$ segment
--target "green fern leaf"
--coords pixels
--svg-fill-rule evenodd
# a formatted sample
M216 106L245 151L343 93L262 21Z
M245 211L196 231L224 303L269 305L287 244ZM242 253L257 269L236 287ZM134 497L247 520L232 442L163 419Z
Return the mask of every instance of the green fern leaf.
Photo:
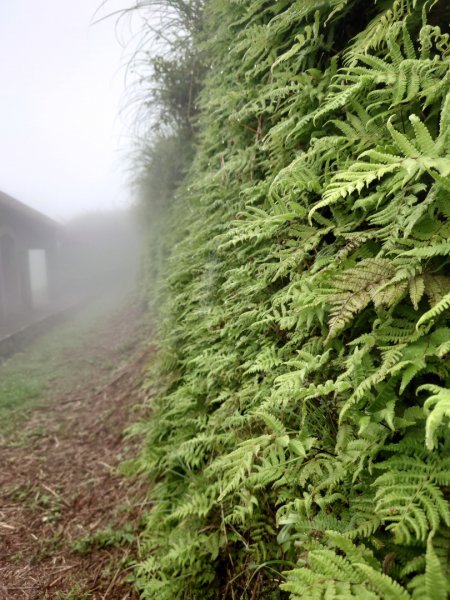
M426 428L426 445L429 450L433 450L437 444L436 435L436 430L443 424L444 418L450 419L450 390L433 385L427 384L418 388L416 392L425 391L434 392L434 395L428 397L424 404L424 409L427 415ZM450 427L450 421L448 425Z
M409 292L411 300L415 310L418 310L418 306L420 301L423 296L425 289L425 282L423 276L419 275L411 279L409 283Z
M364 564L355 564L355 568L363 573L367 579L368 583L368 587L372 588L379 596L381 598L388 600L411 600L411 597L407 591L399 584L386 575L377 571L368 565Z
M407 157L415 159L420 156L420 152L411 142L406 136L395 129L392 124L392 118L390 118L386 125L389 132L394 142L399 150Z
M422 154L435 158L439 157L439 150L436 145L430 134L428 129L416 115L410 115L409 119L413 126L416 138L416 142L418 147Z
M433 537L430 535L427 541L426 563L425 576L425 588L427 596L426 600L446 600L448 597L448 588L446 579L443 572L442 567L433 547Z
M387 525L387 529L393 533L396 543L403 544L409 544L415 539L424 542L430 533L437 530L441 521L450 524L450 510L439 486L443 480L448 480L450 474L447 470L447 464L436 464L432 458L428 464L417 457L394 457L376 466L387 472L377 478L373 485L377 488L375 512Z
M416 329L418 329L425 323L429 321L437 318L442 313L450 308L450 293L448 293L428 311L424 313L418 321L416 325Z

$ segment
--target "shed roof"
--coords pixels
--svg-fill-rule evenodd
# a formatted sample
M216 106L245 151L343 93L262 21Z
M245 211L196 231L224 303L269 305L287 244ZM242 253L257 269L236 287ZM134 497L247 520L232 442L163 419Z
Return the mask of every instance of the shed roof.
M60 223L52 219L46 215L10 196L0 190L0 210L4 207L28 219L28 220L40 223L49 227L58 229L64 227Z

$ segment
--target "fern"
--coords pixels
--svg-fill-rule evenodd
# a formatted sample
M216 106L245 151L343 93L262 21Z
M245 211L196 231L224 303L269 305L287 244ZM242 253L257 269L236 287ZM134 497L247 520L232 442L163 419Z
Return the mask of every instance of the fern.
M191 14L183 44L167 50L172 65L161 88L169 99L171 155L163 143L156 144L139 161L144 229L146 233L146 290L151 288L161 350L151 385L150 413L136 429L145 440L134 469L149 480L152 510L143 516L136 579L141 598L155 600L207 598L278 599L282 593L292 598L444 598L449 592L449 487L450 278L448 274L450 238L450 40L447 30L449 12L445 0L350 0L242 1L207 0L203 2L170 2L170 14ZM160 186L161 165L173 165L175 185ZM178 121L180 105L194 110ZM149 23L151 3L140 3ZM180 85L194 77L194 89Z
M428 397L424 404L425 411L428 415L426 425L426 445L431 451L437 444L437 440L436 431L440 425L442 425L445 417L450 418L450 391L435 385L426 384L417 389L418 392L424 390L434 392L434 395ZM445 352L449 350L447 342L445 345Z
M439 465L431 457L427 462L418 458L404 457L393 457L376 467L387 471L373 483L377 487L375 512L387 525L387 530L393 534L395 540L397 544L412 543L413 539L424 542L427 538L429 532L436 532L442 520L448 527L450 523L450 510L439 486L446 485L450 479L449 464L448 460Z
M426 322L436 318L450 307L450 294L447 294L429 310L423 314L417 323L416 327L418 328Z
M388 576L381 573L379 566L370 553L364 546L357 546L335 532L326 532L327 536L332 540L339 551L344 552L344 557L331 549L311 550L308 555L308 568L304 567L291 571L287 582L281 586L284 590L289 591L294 599L305 598L340 598L407 599L411 598L408 592Z

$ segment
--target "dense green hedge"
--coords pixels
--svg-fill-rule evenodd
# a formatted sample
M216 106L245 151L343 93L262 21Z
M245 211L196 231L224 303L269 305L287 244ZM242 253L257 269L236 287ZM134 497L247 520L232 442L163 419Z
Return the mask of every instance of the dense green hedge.
M450 508L449 364L450 250L450 73L449 12L446 1L402 0L207 0L197 43L207 69L199 99L196 150L188 176L164 217L171 241L170 257L165 263L158 394L151 419L140 427L147 439L137 467L152 480L150 497L154 504L140 540L141 562L135 574L143 599L360 598L442 600L449 594Z

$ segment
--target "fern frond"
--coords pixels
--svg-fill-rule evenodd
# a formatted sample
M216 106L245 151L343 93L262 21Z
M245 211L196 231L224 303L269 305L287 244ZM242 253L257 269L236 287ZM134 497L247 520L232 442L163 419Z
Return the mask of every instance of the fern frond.
M435 319L445 311L450 308L450 293L448 293L428 311L424 313L418 321L416 325L416 329L419 329L423 324Z
M424 410L427 415L426 428L426 435L425 437L426 445L429 450L433 450L437 444L436 430L443 424L444 418L450 419L450 390L442 388L438 386L429 384L425 384L417 389L417 392L424 391L434 392L434 394L428 397L424 404ZM448 425L450 428L450 423Z
M431 459L427 463L418 458L393 457L376 466L386 471L383 475L379 476L373 484L377 488L375 512L387 525L387 530L392 532L395 542L401 544L410 543L414 539L424 542L430 533L437 530L441 521L450 525L450 510L439 486L450 478L447 464L440 464Z
M308 566L298 568L287 573L287 581L280 587L291 593L293 599L308 598L357 598L361 600L365 598L376 599L388 598L393 599L410 599L408 592L388 576L383 574L364 546L357 546L335 532L326 532L344 555L340 556L332 550L323 547L309 552L307 562Z
M433 537L429 535L427 542L425 578L425 589L427 596L427 600L445 600L448 596L448 585L439 560L433 547Z

